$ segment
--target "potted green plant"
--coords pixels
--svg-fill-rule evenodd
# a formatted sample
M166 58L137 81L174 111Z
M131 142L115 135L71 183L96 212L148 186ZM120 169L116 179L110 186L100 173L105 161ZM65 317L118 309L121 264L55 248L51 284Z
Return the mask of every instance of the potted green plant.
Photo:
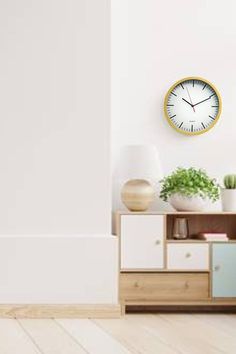
M209 202L214 202L219 199L219 188L216 180L209 177L206 172L201 169L190 168L186 169L180 167L171 174L160 181L161 185L160 198L165 201L170 203L177 211L200 211L205 209Z
M236 175L234 174L230 174L232 175L226 175L224 178L224 187L226 188L221 188L221 192L222 206L223 211L236 211Z

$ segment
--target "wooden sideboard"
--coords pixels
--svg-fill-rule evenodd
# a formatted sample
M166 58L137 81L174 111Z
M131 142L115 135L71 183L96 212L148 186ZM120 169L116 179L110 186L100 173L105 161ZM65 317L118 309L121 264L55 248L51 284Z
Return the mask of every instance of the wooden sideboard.
M124 212L120 211L117 215L116 224L120 248L120 276L119 289L120 301L124 311L127 306L148 306L152 305L163 306L236 306L236 213L206 213L181 212L159 213ZM172 236L173 224L176 217L182 217L187 218L189 227L189 238L185 240L174 240ZM220 232L228 233L229 241L223 242L210 242L195 239L191 237L203 231Z

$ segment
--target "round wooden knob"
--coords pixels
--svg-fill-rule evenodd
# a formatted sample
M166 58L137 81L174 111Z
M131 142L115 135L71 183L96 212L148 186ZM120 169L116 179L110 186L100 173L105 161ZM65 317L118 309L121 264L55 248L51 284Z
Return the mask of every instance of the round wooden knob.
M220 270L220 266L218 265L217 264L214 268L215 271L219 271Z
M185 257L188 258L192 257L191 256L191 253L189 252L187 253L186 253Z
M185 283L185 288L188 289L189 287L189 282L187 280Z
M160 239L156 240L155 244L156 242L156 245L158 245L162 242L159 240Z

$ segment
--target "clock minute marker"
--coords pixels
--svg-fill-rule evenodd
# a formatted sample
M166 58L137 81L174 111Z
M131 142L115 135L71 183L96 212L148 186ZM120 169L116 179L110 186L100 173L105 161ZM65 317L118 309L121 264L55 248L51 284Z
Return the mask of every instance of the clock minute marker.
M203 90L204 90L207 84L205 84L202 89Z
M177 97L177 95L173 92L171 92L171 94Z
M183 124L183 121L179 126L180 129Z
M176 116L176 114L172 116L169 118L172 119Z
M194 83L194 81L196 80L193 80L193 88L194 86L195 81Z
M203 122L201 122L202 125L205 130L206 128Z
M174 106L174 104L167 104L167 106Z
M213 120L215 120L215 118L209 115L209 117Z
M193 125L191 125L191 132L193 132Z
M184 87L182 83L180 83L180 85L182 88L183 90L184 88Z
M210 107L220 107L217 105L213 105Z

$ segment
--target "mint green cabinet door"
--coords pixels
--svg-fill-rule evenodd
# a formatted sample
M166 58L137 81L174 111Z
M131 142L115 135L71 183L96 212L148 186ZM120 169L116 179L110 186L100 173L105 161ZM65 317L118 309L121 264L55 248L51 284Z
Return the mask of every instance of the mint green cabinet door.
M227 244L212 244L213 249L212 256L212 297L236 297L236 244Z

